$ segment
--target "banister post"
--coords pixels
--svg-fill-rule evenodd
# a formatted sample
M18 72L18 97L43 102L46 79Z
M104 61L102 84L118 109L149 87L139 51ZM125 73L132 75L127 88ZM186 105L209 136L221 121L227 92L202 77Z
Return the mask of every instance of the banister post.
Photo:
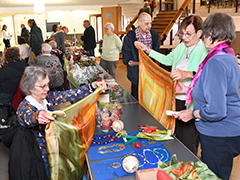
M208 13L210 13L210 2L212 1L209 0L208 3Z
M193 0L193 14L195 14L195 0Z
M160 4L159 11L162 11L162 0L159 1Z
M189 16L188 15L188 6L186 6L185 13L185 17Z
M238 0L236 0L236 9L235 11L237 14L238 10Z

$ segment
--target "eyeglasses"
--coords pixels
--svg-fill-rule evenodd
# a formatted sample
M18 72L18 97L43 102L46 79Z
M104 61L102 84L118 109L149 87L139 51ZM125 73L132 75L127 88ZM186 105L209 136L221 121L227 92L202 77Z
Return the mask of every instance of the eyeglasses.
M104 30L110 30L108 28L104 28Z
M44 85L34 85L37 87L41 88L43 90L49 88L49 84L51 83L48 83Z
M197 32L189 33L191 32L182 33L184 32L179 32L179 35L183 37L185 35L186 38L190 38L192 35L196 33Z

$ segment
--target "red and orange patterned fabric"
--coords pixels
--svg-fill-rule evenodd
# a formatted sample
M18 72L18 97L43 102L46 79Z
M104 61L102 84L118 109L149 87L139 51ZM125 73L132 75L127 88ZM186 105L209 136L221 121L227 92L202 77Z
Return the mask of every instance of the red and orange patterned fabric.
M175 126L175 118L170 116L165 115L166 110L175 110L175 104L174 83L170 77L170 73L160 67L156 64L139 48L139 103L153 115L165 128L174 132Z

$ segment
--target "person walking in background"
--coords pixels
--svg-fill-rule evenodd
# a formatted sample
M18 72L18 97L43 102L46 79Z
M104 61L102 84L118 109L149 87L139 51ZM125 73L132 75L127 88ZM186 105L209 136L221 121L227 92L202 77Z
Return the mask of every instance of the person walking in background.
M66 50L65 41L65 36L69 31L67 27L65 25L64 27L63 25L62 30L59 31L54 34L53 34L52 38L54 38L57 44L57 49L61 50L65 55Z
M114 30L114 26L111 22L107 22L104 29L105 30L105 34L103 39L102 52L102 56L100 61L100 65L107 71L108 71L111 76L115 79L116 77L116 70L119 58L119 54L121 50L122 46L122 43L119 37L113 32Z
M60 30L61 30L60 26L57 24L53 24L52 27L52 33L50 37L51 39L53 35Z
M29 46L26 42L24 37L19 36L18 39L18 43L20 46L18 47L20 52L20 58L21 60L25 60L26 62L27 64L29 60L29 56L30 57L32 52L31 51Z
M85 35L81 36L81 39L84 43L84 50L86 50L89 54L90 56L94 56L94 49L96 46L95 32L94 28L90 25L90 21L86 20L84 20L83 25L85 29L84 34Z
M20 26L22 30L21 31L21 37L25 38L26 43L29 44L29 31L25 26L24 24L20 24L22 25Z
M29 19L28 22L29 27L31 28L30 35L30 48L31 46L33 53L34 51L35 56L39 55L41 50L41 46L43 42L43 38L41 29L38 27L37 26L37 25L34 19Z
M7 32L7 25L4 24L2 28L2 31L3 41L5 45L5 49L9 49L7 48L11 47L10 42L10 38L13 36L11 35Z
M134 44L135 41L139 41L145 44L152 49L156 51L160 52L160 41L158 33L154 30L151 29L151 24L152 22L151 17L148 13L144 12L142 12L139 16L138 23L138 27L134 30L130 30L124 38L122 50L123 59L123 63L127 66L127 76L128 78L131 82L131 94L134 98L138 100L138 91L139 71L139 62L138 51Z
M149 14L151 17L151 10L149 6L148 8L148 4L146 1L144 4L144 7L140 9L138 15L139 15L143 12L145 12Z

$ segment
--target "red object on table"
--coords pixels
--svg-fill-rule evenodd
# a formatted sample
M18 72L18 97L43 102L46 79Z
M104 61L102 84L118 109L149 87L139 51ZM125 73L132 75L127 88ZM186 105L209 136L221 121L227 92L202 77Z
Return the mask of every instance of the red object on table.
M162 170L158 170L157 175L157 180L172 180L172 179L167 173Z
M140 144L139 142L135 144L136 149L137 148L141 148L141 142Z
M150 133L156 131L157 127L146 125L148 124L143 124L145 125L138 125L139 129L140 129L145 133Z

